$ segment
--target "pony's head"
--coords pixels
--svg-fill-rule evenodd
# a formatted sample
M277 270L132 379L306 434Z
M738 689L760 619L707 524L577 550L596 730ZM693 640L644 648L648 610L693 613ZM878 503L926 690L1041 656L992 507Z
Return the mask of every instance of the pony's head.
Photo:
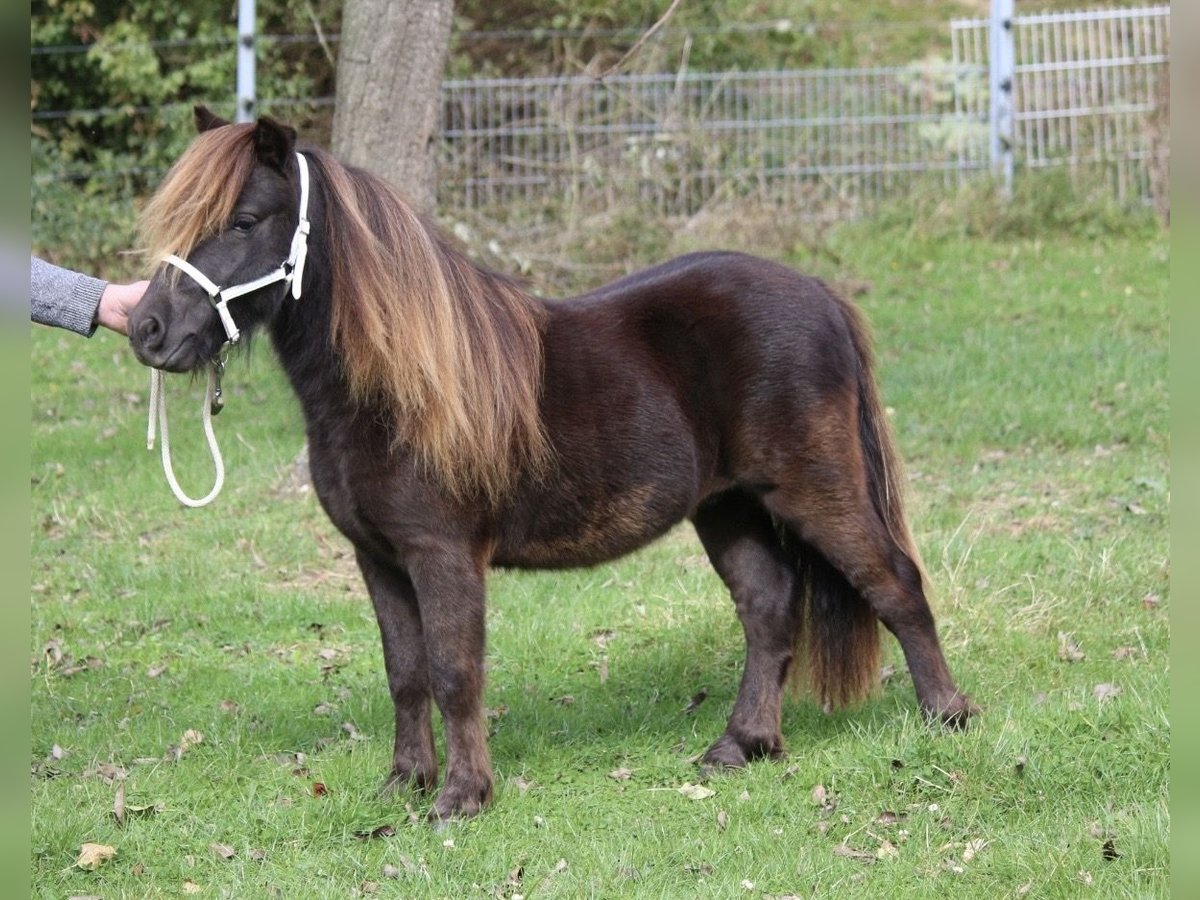
M142 364L174 372L193 371L215 358L231 334L218 310L212 287L248 286L279 269L290 255L299 215L299 182L294 130L265 117L252 124L231 124L199 106L194 110L199 136L176 163L144 211L139 222L140 242L155 270L146 294L130 316L128 329L132 348ZM273 318L289 293L289 284L281 278L241 294L227 304L237 330L249 331Z

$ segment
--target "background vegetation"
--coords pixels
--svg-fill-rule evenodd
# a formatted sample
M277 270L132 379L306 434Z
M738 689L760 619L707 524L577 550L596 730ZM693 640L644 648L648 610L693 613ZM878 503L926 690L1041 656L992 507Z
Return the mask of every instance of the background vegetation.
M202 101L232 116L236 61L236 9L226 0L197 0L179 7L138 0L36 0L31 5L32 229L34 251L52 260L112 277L125 277L137 270L138 260L127 256L137 207L192 138L191 106ZM820 66L899 65L948 53L947 21L952 17L985 15L987 0L869 0L688 0L625 67L637 71L676 71L683 62L696 71ZM661 0L525 0L501 5L480 0L458 0L448 76L527 75L594 70L618 60L669 5ZM341 0L259 0L258 85L259 107L296 125L309 141L328 144ZM1072 0L1021 2L1022 12L1079 6ZM1134 0L1115 0L1114 6L1139 6Z

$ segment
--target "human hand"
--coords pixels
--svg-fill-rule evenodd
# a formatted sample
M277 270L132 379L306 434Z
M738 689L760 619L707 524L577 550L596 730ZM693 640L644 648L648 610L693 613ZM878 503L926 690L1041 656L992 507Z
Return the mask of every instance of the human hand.
M102 293L97 314L97 323L120 334L127 334L128 317L147 289L149 282L144 280L128 284L109 283Z

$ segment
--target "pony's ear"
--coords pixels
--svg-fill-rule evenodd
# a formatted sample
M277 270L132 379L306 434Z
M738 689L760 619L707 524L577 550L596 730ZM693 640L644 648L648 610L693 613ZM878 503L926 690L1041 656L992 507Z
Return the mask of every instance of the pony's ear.
M194 118L198 133L201 133L216 128L231 124L228 120L222 118L216 115L204 105L196 105L194 108Z
M254 134L256 154L259 162L276 168L283 171L293 152L298 133L292 128L264 115L258 119Z

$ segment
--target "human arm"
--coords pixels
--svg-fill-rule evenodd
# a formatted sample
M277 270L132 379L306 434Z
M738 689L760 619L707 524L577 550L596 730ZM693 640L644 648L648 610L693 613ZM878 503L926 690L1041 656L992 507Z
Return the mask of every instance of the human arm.
M63 328L90 337L98 324L122 334L126 333L128 315L146 290L148 282L142 281L129 284L115 284L48 263L36 257L31 257L31 319L39 323Z

